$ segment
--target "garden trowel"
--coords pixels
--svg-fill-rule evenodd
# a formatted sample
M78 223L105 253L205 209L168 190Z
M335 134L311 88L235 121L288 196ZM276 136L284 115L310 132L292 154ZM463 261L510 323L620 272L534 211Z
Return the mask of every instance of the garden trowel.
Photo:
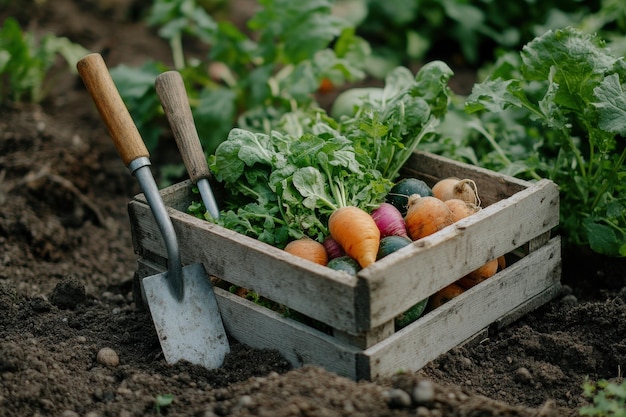
M184 83L180 73L176 71L168 71L159 75L155 82L155 87L165 113L169 122L185 166L191 179L197 186L207 211L213 218L217 219L219 215L219 210L209 183L210 173L206 158L201 145L195 125Z
M123 161L137 180L143 192L164 240L168 258L168 271L141 279L142 294L153 320L166 361L170 364L183 360L212 369L220 367L230 349L213 289L206 271L201 263L182 266L178 242L175 230L150 169L149 153L114 83L101 55L96 53L85 56L77 64L78 71L104 122Z

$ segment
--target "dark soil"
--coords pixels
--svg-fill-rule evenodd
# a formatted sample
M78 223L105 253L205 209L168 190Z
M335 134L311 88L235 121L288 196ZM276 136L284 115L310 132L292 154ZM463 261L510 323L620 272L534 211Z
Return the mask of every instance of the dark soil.
M586 402L581 389L586 378L620 381L626 364L626 266L624 260L607 259L588 253L564 253L563 292L556 299L480 342L451 350L414 375L400 375L388 380L357 383L316 367L292 368L277 352L252 350L231 340L232 351L222 368L211 371L184 363L170 366L165 363L150 317L133 303L132 280L137 258L133 252L126 204L139 189L114 150L109 136L79 78L59 65L50 81L48 99L39 105L15 105L0 112L0 416L133 416L158 413L170 415L340 416L528 416L575 415ZM38 2L16 2L0 12L0 19L16 15L23 27L39 32L65 36L93 51L102 52L109 66L138 64L147 59L169 62L169 46L139 20L149 2L124 0L86 1L57 0ZM244 21L252 10L236 0L230 13L237 22ZM97 361L97 353L108 346L119 356L119 364ZM456 87L465 88L469 80L458 77ZM179 160L174 149L164 159ZM166 395L174 396L170 406L162 402Z

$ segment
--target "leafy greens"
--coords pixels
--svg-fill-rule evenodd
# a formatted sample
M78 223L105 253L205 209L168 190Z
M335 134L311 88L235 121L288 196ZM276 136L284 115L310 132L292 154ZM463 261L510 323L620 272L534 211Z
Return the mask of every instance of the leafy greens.
M496 155L483 157L480 164L486 167L532 178L548 177L560 185L561 203L561 228L569 242L578 245L588 245L596 252L613 256L626 256L626 169L624 163L626 156L626 96L622 85L626 78L626 65L622 57L614 57L598 38L570 28L546 32L526 45L519 56L505 55L495 65L489 78L475 86L466 103L466 112L480 115L480 119L471 121L470 125L493 145Z
M449 93L447 82L453 73L447 65L438 60L423 66L415 76L406 68L398 67L387 76L381 100L373 98L362 101L353 116L335 120L320 109L298 110L285 114L276 128L268 133L261 133L239 128L232 129L226 140L220 144L210 159L211 170L218 181L222 182L231 195L219 219L209 219L200 202L191 207L192 212L234 230L281 248L291 239L306 236L322 241L328 234L327 227L328 216L337 208L352 205L368 211L380 204L398 176L400 168L423 139L434 136L435 128L446 112Z

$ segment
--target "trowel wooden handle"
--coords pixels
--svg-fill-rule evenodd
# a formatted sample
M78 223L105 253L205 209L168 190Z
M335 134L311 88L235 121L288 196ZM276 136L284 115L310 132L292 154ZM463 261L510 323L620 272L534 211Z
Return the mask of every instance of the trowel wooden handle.
M111 77L107 67L101 55L97 53L93 53L86 56L77 62L78 71L101 116L107 127L117 150L126 166L139 157L149 157L149 153L128 110L125 105Z
M185 165L192 181L196 182L201 179L210 177L210 173L204 152L201 145L195 125L184 83L180 73L176 71L167 71L158 76L155 83L155 87L160 100L171 127L173 134Z

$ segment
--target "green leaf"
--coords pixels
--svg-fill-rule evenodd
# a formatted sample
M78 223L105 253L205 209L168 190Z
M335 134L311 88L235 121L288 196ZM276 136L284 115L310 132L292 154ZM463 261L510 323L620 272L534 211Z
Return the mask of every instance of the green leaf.
M293 177L293 184L304 198L302 203L306 208L314 209L321 205L322 207L331 204L332 199L326 191L326 180L321 172L317 169L313 167L304 167L306 168L301 168L294 172Z
M312 0L305 2L296 2L289 0L258 0L262 7L249 22L249 27L260 32L261 36L259 43L261 55L265 61L274 61L282 48L282 57L285 63L297 63L312 57L315 52L328 46L332 40L339 36L346 23L332 14L332 2L328 0Z
M519 99L521 91L519 81L499 78L497 79L489 79L473 86L471 94L467 99L465 108L468 113L473 113L479 111L485 111L497 113L502 111L510 106L522 107L524 100Z
M592 218L587 218L583 223L590 247L595 252L609 256L619 256L621 246L625 244L626 235L618 236L614 229L604 224L597 223Z
M598 109L599 119L599 127L608 132L617 133L626 137L626 95L622 87L618 74L610 74L594 89L594 96L598 101L592 104Z
M610 71L616 63L616 59L599 47L595 39L590 35L583 34L578 30L571 28L566 28L554 31L549 31L541 37L536 38L524 47L521 54L523 64L522 71L527 79L541 81L549 78L561 86L554 98L557 104L570 109L580 109L586 102L580 100L581 97L588 98L604 73Z
M225 140L234 122L236 110L236 96L233 90L226 88L218 88L214 89L205 89L201 91L198 104L192 109L195 123L204 151L209 154L213 154L219 144Z

